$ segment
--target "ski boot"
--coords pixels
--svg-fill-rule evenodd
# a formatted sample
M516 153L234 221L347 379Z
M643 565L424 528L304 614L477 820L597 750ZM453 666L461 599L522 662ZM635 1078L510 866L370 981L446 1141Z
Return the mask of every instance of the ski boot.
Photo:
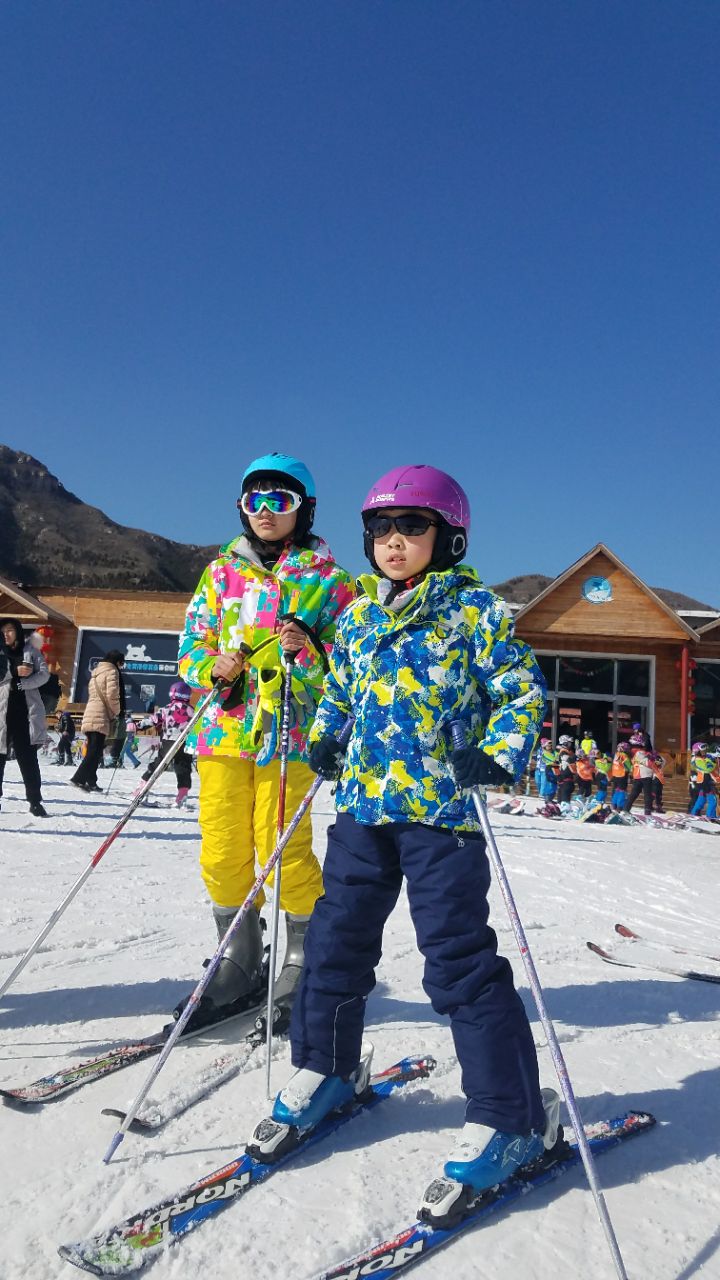
M179 787L175 799L175 807L179 809L185 807L187 798L189 794L190 788L188 787Z
M282 968L275 983L274 994L275 1004L289 1009L293 1003L302 972L304 960L304 944L310 917L286 914L286 948Z
M544 1133L533 1131L527 1136L497 1131L480 1124L467 1123L462 1131L460 1144L445 1164L442 1177L434 1180L427 1188L418 1212L418 1218L436 1228L449 1228L457 1224L482 1202L489 1192L511 1179L533 1174L565 1157L568 1151L559 1122L560 1098L553 1089L542 1089L546 1120Z
M365 1041L362 1047L360 1063L354 1072L345 1079L338 1075L325 1075L305 1068L297 1070L285 1087L276 1097L271 1116L260 1121L246 1147L247 1154L266 1164L274 1163L305 1140L327 1115L350 1106L368 1090L373 1046Z
M253 1008L260 1003L265 993L262 971L263 951L261 924L256 911L251 909L230 941L214 975L186 1025L185 1034L227 1019ZM223 938L236 913L236 909L214 906L213 911L219 942ZM190 997L186 996L180 1001L173 1012L175 1020L179 1019Z

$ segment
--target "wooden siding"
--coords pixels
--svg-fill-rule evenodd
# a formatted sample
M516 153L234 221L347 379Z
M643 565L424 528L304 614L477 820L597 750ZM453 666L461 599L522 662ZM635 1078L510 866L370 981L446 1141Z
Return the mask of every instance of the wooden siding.
M165 631L178 633L182 629L190 594L180 593L117 591L82 589L74 591L46 588L37 598L72 619L72 626L55 625L52 654L53 666L57 668L64 694L70 694L79 628L143 631Z
M519 622L524 631L541 632L546 635L563 635L566 644L570 637L613 637L615 641L633 638L643 639L647 646L649 639L687 641L688 635L682 626L612 560L602 552L598 553L554 589L550 588L537 604L528 606ZM612 587L612 599L605 604L591 604L581 595L583 583L592 575L607 578Z

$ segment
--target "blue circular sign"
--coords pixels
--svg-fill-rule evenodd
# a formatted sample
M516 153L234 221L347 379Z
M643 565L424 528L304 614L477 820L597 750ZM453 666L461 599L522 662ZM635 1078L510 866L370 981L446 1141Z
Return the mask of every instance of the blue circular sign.
M612 598L612 586L610 582L607 578L600 576L595 576L587 578L583 584L581 593L584 599L593 604L603 604L609 602Z

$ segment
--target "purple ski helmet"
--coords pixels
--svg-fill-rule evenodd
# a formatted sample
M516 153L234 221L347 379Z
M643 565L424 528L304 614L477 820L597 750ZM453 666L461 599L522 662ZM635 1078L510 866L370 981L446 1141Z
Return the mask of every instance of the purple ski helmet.
M636 747L644 747L645 742L645 738L642 732L631 734L630 741L630 745Z
M470 529L470 508L467 496L459 483L446 473L429 465L418 464L398 467L384 474L371 488L362 506L363 521L372 512L393 507L414 508L427 508L437 513L443 521L437 532L431 567L440 570L449 568L461 561L466 551ZM373 539L366 529L364 537L365 554L375 568Z
M691 749L693 753L705 752L706 748L705 744L702 742L697 742L692 744L692 748Z
M187 683L180 679L172 684L169 691L170 699L176 701L189 701L191 696L191 690Z
M630 743L626 741L618 742L618 751L627 752L630 747Z

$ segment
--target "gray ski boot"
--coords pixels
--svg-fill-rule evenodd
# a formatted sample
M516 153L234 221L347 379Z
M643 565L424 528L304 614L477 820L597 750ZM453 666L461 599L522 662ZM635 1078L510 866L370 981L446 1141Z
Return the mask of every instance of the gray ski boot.
M275 982L274 996L275 1006L289 1010L292 1005L301 976L304 960L304 944L310 918L309 914L301 916L286 913L286 948L282 968Z
M194 1031L251 1009L262 1002L265 990L263 975L263 945L260 921L257 912L251 908L228 945L216 971L187 1025L186 1031ZM238 909L213 905L213 912L219 942L223 938ZM174 1018L179 1017L189 997L184 997L174 1011Z

